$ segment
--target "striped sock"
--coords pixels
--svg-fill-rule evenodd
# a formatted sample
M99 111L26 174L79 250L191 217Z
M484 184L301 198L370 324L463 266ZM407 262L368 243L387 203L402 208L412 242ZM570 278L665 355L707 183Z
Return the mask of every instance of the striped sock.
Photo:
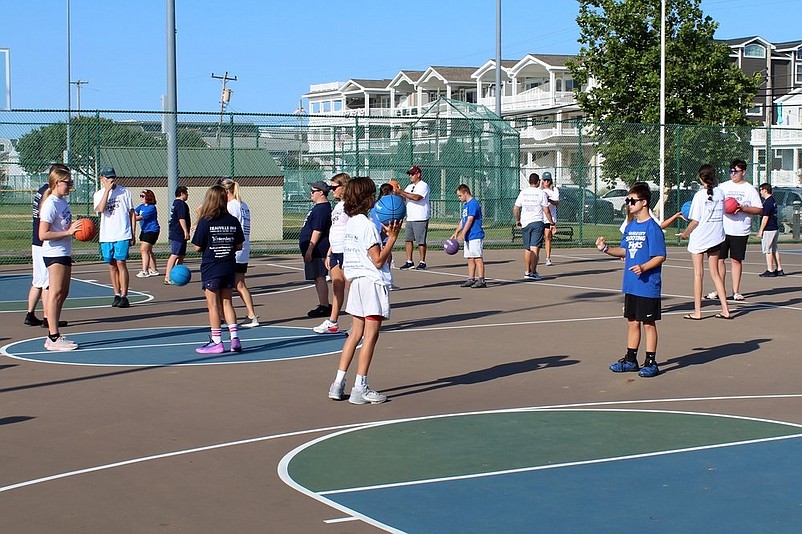
M219 328L212 328L211 331L211 338L212 342L217 344L222 342L222 330Z
M229 324L228 327L229 332L230 336L231 339L235 339L238 338L238 325L239 324L235 323L233 324Z

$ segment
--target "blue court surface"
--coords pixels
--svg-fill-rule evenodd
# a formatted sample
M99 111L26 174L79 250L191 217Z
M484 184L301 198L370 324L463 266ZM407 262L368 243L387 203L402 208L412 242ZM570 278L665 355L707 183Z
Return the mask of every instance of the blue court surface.
M194 350L208 341L209 326L164 327L70 333L67 337L80 345L78 350L67 352L50 352L43 348L44 336L25 340L10 344L2 348L2 353L13 358L42 362L83 365L112 366L147 366L200 365L257 362L292 359L324 355L341 351L345 338L344 334L328 335L315 334L308 328L265 326L249 329L240 329L239 333L244 349L241 353L227 352L217 355L199 355ZM223 331L224 346L228 349L228 332Z
M113 296L113 291L110 286L91 281L82 280L74 277L71 279L69 296L64 304L64 309L85 308L99 306L108 306ZM24 312L27 308L27 300L31 285L31 275L13 275L0 275L0 312ZM129 291L128 300L133 304L145 302L152 300L153 296L145 293L134 291Z

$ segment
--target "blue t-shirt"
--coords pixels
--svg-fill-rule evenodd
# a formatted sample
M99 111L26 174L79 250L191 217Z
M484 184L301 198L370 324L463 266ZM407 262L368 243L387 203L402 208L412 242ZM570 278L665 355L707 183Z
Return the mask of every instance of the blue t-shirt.
M43 242L39 237L40 211L40 206L41 200L45 192L49 188L49 184L43 184L34 195L32 205L32 245L38 246L42 246Z
M777 210L776 203L772 195L764 200L763 207L762 216L768 216L768 220L764 231L775 231L779 229L777 215Z
M157 209L155 205L145 204L140 204L135 208L135 212L139 215L143 217L140 221L141 231L147 233L157 233L160 231L160 227L157 216Z
M470 198L472 199L463 204L461 217L462 227L464 230L468 217L473 216L474 218L473 223L468 233L464 235L464 240L483 239L485 235L482 225L482 215L481 206L475 198Z
M329 247L329 232L331 225L331 215L332 209L329 202L322 202L314 205L307 215L300 233L299 246L301 254L305 254L311 241L312 232L316 230L321 232L321 238L317 243L312 253L312 258L321 258L325 257Z
M245 238L240 224L237 218L227 213L211 220L204 218L199 219L195 233L191 242L202 249L201 275L203 280L233 275L236 269L236 261L235 257L236 245L243 243Z
M648 298L661 298L661 275L662 265L644 272L639 276L630 270L630 267L648 262L654 256L666 256L665 238L663 232L658 223L650 217L642 223L634 220L627 225L621 240L620 246L625 249L625 265L622 286L623 293Z
M171 207L168 231L168 239L172 241L177 241L181 242L185 241L184 232L179 222L183 218L186 222L187 231L191 226L191 220L189 208L185 201L177 198L174 201Z

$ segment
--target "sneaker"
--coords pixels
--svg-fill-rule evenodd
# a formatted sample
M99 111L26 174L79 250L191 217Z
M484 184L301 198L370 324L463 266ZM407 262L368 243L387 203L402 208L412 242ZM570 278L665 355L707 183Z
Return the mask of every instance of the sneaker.
M379 404L384 402L388 399L386 396L374 391L369 388L360 389L353 387L349 399L349 403L359 405L368 403L375 404Z
M169 286L172 285L176 285L169 279L164 279L163 281L163 285Z
M241 342L239 338L232 338L230 344L230 352L242 352L243 348Z
M397 284L391 284L391 286L389 286L389 290L392 291L397 291L401 289L400 286L395 285Z
M767 270L757 276L765 278L768 277L775 277L777 276L776 271L771 271Z
M609 366L610 370L614 372L635 372L639 371L639 367L636 361L630 361L625 358L621 358L621 359L614 363Z
M24 321L24 325L31 326L41 326L43 323L43 321L37 318L33 312L27 312Z
M532 273L528 271L527 270L524 274L524 279L530 279L532 277Z
M637 372L640 377L653 377L658 375L660 371L656 363L653 359L651 362L645 362L643 367Z
M713 291L714 292L708 293L709 294L705 295L705 299L714 300L718 299L718 297L717 292Z
M733 297L733 300L738 301L744 301L745 299L745 298L742 294L738 293L734 293Z
M486 282L478 280L477 279L471 287L474 288L486 288L487 286Z
M337 322L333 322L326 318L320 325L312 329L315 333L320 334L335 334L340 332L340 330Z
M547 258L545 264L547 266L552 266L553 264L551 259L549 258Z
M342 400L345 386L345 381L341 382L333 382L330 386L329 392L328 394L328 398L334 400Z
M243 327L245 328L249 328L258 327L260 323L259 323L258 319L259 317L260 316L256 315L252 317L249 316L247 321L244 322L239 325Z
M422 261L414 268L417 270L425 270L427 267L426 263Z
M63 352L75 350L79 347L75 342L68 340L62 336L60 336L53 342L49 337L45 337L44 348L49 351L56 351Z
M331 313L331 305L318 305L315 309L311 310L307 313L307 317L313 318L314 317L328 317Z
M218 343L214 343L211 340L203 346L196 348L194 352L201 354L221 354L225 352L225 350L222 342Z
M121 296L117 295L116 294L111 305L113 307L119 307L119 305L121 301Z
M135 275L138 278L146 278L150 276L151 275L147 272L149 271L141 271Z
M116 306L119 308L126 308L130 307L130 305L129 301L126 296L121 296L120 299L119 304Z
M530 275L529 280L535 281L539 281L543 279L543 277L536 272L531 272Z
M41 323L41 327L44 328L49 328L48 318L43 318ZM59 328L62 328L68 326L68 322L64 320L59 320L58 325Z
M472 287L476 281L475 279L467 279L466 281L461 284L460 283L460 287Z
M148 270L148 275L151 276L159 276L160 274L161 273L157 270Z
M403 270L412 268L414 266L414 262L410 261L406 261L399 269Z
M783 272L785 271L781 269L780 270L774 271L774 276L779 277L783 277L787 275Z

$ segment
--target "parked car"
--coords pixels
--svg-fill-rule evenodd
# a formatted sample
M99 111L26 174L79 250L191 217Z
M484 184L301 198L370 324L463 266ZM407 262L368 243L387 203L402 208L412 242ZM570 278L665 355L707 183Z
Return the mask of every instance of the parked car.
M777 205L777 214L781 232L788 232L792 231L794 202L799 202L802 208L802 188L798 187L772 187L772 194ZM759 217L755 217L758 221L759 225Z
M600 198L588 189L573 187L559 187L560 202L558 208L558 223L576 223L580 221L593 224L612 224L614 217L614 208L611 202Z
M601 198L609 202L613 205L614 211L616 214L621 213L628 193L627 189L616 188L611 190L604 194Z

